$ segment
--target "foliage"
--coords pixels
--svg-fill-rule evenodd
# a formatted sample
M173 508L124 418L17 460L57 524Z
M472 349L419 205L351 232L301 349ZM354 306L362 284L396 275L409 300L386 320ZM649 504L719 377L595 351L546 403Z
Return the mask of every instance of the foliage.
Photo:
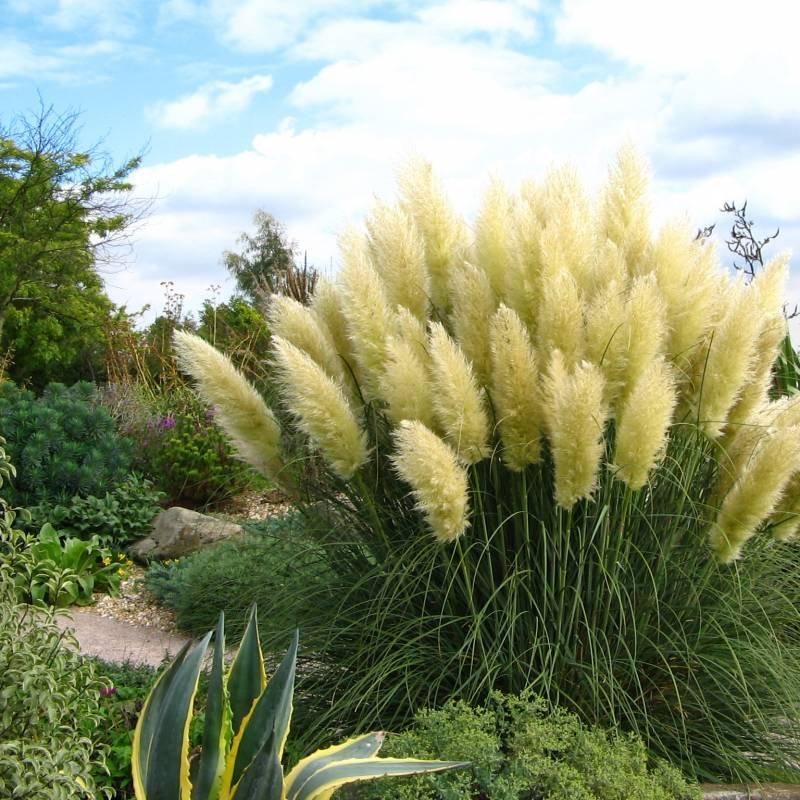
M70 647L77 647L69 635L61 632L54 621L53 611L17 605L14 591L14 572L0 559L0 669L3 675L3 689L0 693L0 795L28 800L70 800L95 798L95 785L92 775L104 767L104 756L99 746L99 697L104 685L97 677L92 665L84 662ZM3 534L7 534L4 522L0 522Z
M403 177L398 205L378 204L362 234L345 237L339 282L319 286L309 309L283 300L272 309L275 404L256 413L242 375L223 371L193 337L179 334L180 356L206 399L224 408L217 418L243 454L280 482L293 483L331 535L320 540L335 578L315 591L285 591L276 597L265 644L272 647L288 624L300 624L320 667L303 678L314 734L342 725L397 725L418 709L455 697L481 703L492 688L516 693L529 685L549 703L575 711L584 722L636 731L654 752L697 777L760 778L798 763L800 675L796 556L786 543L800 523L800 401L770 399L773 366L787 331L781 305L787 258L774 259L749 286L723 270L710 243L697 240L679 223L651 236L644 177L632 152L623 151L597 203L590 200L569 170L554 171L541 185L526 184L516 197L493 183L472 233L450 209L426 164L415 164ZM324 706L332 687L336 703Z
M283 660L267 683L264 662L257 631L256 610L254 606L240 647L229 669L225 667L224 617L221 613L215 634L215 650L209 683L201 753L193 773L189 761L189 730L193 712L193 700L212 630L191 651L188 643L154 685L136 725L132 758L134 784L137 798L181 798L191 796L200 800L221 800L234 797L244 800L325 800L341 785L387 775L408 775L465 767L465 763L411 759L378 759L377 754L383 741L383 734L368 734L305 757L285 777L281 761L291 719L298 637L297 631Z
M114 245L120 244L143 209L129 197L129 175L141 163L138 157L114 167L98 151L82 151L76 143L77 114L56 114L52 108L42 108L37 115L0 124L0 352L14 346L16 360L9 370L12 379L30 381L39 389L52 379L67 380L92 376L100 364L97 342L103 341L105 324L113 318L113 306L104 293L95 260L110 256Z
M640 739L583 726L576 716L559 708L549 714L546 702L527 693L516 696L493 692L484 707L473 707L461 701L450 701L443 709L421 711L416 715L413 726L403 734L387 737L384 753L403 758L413 753L426 758L442 758L471 761L471 775L465 771L392 780L366 789L351 790L354 797L401 800L468 800L479 797L489 800L670 800L699 800L699 790L688 786L679 772L662 760L650 765L646 749Z
M330 570L323 551L316 545L306 529L303 517L295 512L282 517L273 517L258 523L246 524L246 536L239 538L226 540L176 561L151 563L145 576L145 585L159 600L174 609L179 627L198 636L213 626L220 612L224 612L232 634L237 637L243 632L249 608L254 604L265 606L290 587L298 591L328 584Z
M125 480L102 497L90 496L85 497L75 496L67 505L58 505L48 510L48 518L62 535L72 535L82 539L97 538L103 546L118 549L132 541L145 535L151 530L153 519L160 509L159 503L165 493L155 490L152 481L131 473Z
M119 436L108 413L93 402L94 386L88 383L78 383L69 388L59 384L51 384L38 399L29 391L8 382L0 384L0 420L10 455L19 470L11 488L11 501L19 505L29 506L67 502L75 495L99 495L124 481L129 472L132 455L132 442Z
M297 249L296 243L288 241L284 226L269 213L259 210L254 214L255 236L243 232L238 241L240 252L227 251L223 253L223 262L236 281L238 291L249 303L256 305L273 293L289 295L302 302L307 302L313 292L317 277L316 271L305 263L302 271L296 268L294 260Z

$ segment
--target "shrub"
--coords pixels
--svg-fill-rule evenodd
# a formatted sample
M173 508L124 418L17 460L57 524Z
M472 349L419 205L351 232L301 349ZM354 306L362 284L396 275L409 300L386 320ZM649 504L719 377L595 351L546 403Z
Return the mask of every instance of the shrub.
M242 539L228 540L200 550L180 560L151 564L146 574L145 585L157 598L175 610L178 626L194 635L200 635L214 625L221 611L225 613L229 629L238 637L243 631L249 609L254 603L264 607L288 587L307 588L326 584L326 576L329 571L324 555L307 534L301 514L292 514L246 525L247 533Z
M622 153L598 202L588 200L573 173L562 170L512 196L493 183L471 234L449 208L427 165L416 165L404 176L398 205L379 204L362 234L345 237L339 281L320 284L309 309L284 298L272 303L274 409L263 403L224 357L194 336L176 333L179 358L242 456L307 499L332 532L322 541L334 578L318 593L284 591L273 602L268 647L296 620L321 667L304 676L303 690L334 686L335 704L307 721L316 733L341 725L396 727L418 709L454 697L481 703L492 688L516 693L529 685L549 703L573 709L585 722L637 731L652 749L695 776L757 778L796 764L800 755L800 652L796 556L782 540L792 538L800 521L800 398L770 399L772 368L787 332L781 306L787 259L775 259L747 286L721 268L712 246L678 223L651 237L644 178L631 152Z
M550 714L545 701L525 693L517 697L494 692L484 707L473 707L461 701L449 701L443 709L418 711L412 727L404 733L388 737L383 751L389 756L406 757L413 753L422 758L470 761L473 770L392 780L369 788L351 790L352 796L365 799L420 800L471 800L478 797L488 800L658 800L699 800L699 789L689 786L679 772L664 761L651 762L641 739L583 726L576 716L559 708Z
M106 411L93 403L94 387L88 383L79 383L69 388L59 384L50 384L39 399L30 392L7 382L0 385L0 426L7 441L7 448L18 472L9 492L11 503L27 507L68 502L75 495L100 495L123 481L129 473L132 454L132 442L117 435L111 418Z
M56 506L47 512L47 517L62 535L71 534L82 539L89 539L96 536L104 546L118 549L136 539L148 534L152 527L153 519L160 509L159 503L165 494L155 489L152 482L132 473L121 483L102 497L89 496L85 497L75 496L68 504Z

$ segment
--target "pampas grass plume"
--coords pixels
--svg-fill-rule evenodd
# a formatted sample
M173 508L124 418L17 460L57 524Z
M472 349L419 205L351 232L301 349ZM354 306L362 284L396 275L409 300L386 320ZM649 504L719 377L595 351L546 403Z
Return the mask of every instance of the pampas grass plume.
M335 350L339 356L352 365L352 346L348 335L346 318L343 308L344 301L342 291L339 286L321 276L317 282L311 302L311 309L322 327L328 331L334 344Z
M537 324L537 350L544 355L558 349L568 364L573 365L580 361L584 354L584 307L576 281L568 271L560 270L552 273L548 270L543 276L541 302L539 309Z
M711 547L718 559L725 564L738 558L745 543L753 536L760 524L772 514L794 474L800 470L800 426L793 426L786 429L778 430L762 439L757 451L747 467L738 478L722 504L711 532Z
M616 477L624 482L635 491L644 486L651 471L658 463L666 449L668 432L677 401L675 381L672 369L662 358L650 364L628 395L617 420L615 454Z
M489 278L482 270L468 263L464 264L454 270L452 277L452 323L455 337L464 353L471 363L475 374L481 384L488 384L491 370L488 326L497 306L497 300Z
M179 367L193 378L200 396L215 409L215 420L227 436L239 457L269 478L286 487L292 483L284 472L285 465L280 452L280 427L275 417L260 395L228 358L198 336L181 331L174 331L173 341Z
M521 471L529 464L539 462L542 413L537 360L526 328L516 313L502 304L492 319L490 334L492 372L491 393L499 422L499 429L503 444L503 460L512 471Z
M387 348L386 369L381 381L381 394L387 404L386 415L395 425L404 420L418 420L432 430L435 426L434 415L429 376L426 363L421 360L419 350L414 344L397 337L389 337Z
M309 356L286 340L276 336L272 342L274 357L281 376L286 407L297 420L299 426L317 446L336 474L347 480L368 460L367 439L339 384L335 381Z
M483 392L477 384L472 368L463 352L450 337L441 323L431 323L429 341L431 364L434 412L445 438L457 453L460 460L467 464L477 463L489 454L490 425L484 406Z
M476 263L486 275L494 293L499 298L505 297L507 275L512 261L513 233L513 199L499 179L493 179L484 197L483 203L476 222L475 241L474 247Z
M609 409L604 400L604 379L600 368L585 361L570 370L559 350L552 354L544 383L544 408L548 436L555 466L555 497L559 506L570 509L580 499L590 497L595 487L601 459L604 451L603 436Z
M399 476L411 485L418 509L424 514L436 539L442 543L452 542L462 535L469 523L468 481L465 470L459 465L455 454L449 446L419 421L403 421L394 433L396 451L392 459Z

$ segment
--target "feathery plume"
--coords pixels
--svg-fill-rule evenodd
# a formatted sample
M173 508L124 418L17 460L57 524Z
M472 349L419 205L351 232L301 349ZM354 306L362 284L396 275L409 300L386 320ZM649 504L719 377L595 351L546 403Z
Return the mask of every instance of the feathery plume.
M576 364L584 355L584 307L577 283L569 272L563 270L552 274L548 272L543 275L541 301L537 323L537 349L540 354L545 355L556 349L560 350L567 363Z
M660 358L649 365L627 396L618 419L616 432L615 455L616 477L636 491L644 486L651 471L661 459L666 449L667 437L677 400L674 376L672 370L664 359Z
M299 426L319 449L336 474L348 480L368 459L367 437L360 427L355 413L346 398L340 385L328 376L322 368L305 353L281 337L275 336L272 341L273 352L284 390L284 398L287 409L296 419Z
M569 509L580 499L590 497L594 489L604 448L603 435L608 414L608 408L603 398L604 382L602 373L597 366L584 361L572 369L568 368L561 353L556 350L552 355L543 386L543 406L548 436L555 466L555 498L560 507Z
M281 337L309 355L332 378L340 383L343 387L348 384L344 369L344 365L336 350L336 346L329 331L319 323L319 319L309 308L291 297L274 294L270 299L267 311L267 317L272 334Z
M706 434L711 438L718 438L723 431L730 411L736 402L746 382L751 378L754 365L761 319L757 306L757 294L739 282L730 286L727 310L721 320L713 327L707 345L699 352L694 372L694 393L699 421Z
M452 272L452 311L451 318L455 337L467 358L471 361L474 372L480 383L484 385L488 384L490 373L490 360L488 326L497 306L497 300L488 276L481 270L466 262Z
M389 303L405 307L420 320L426 320L430 293L430 282L425 259L425 244L410 216L400 206L392 206L379 202L367 222L369 247L374 265L383 281Z
M774 511L786 489L792 476L800 470L800 426L793 426L787 429L777 431L763 438L749 465L738 478L723 501L712 529L710 538L712 550L721 562L727 563L739 557L742 547L754 534L758 528Z
M447 310L449 306L449 276L452 266L462 260L467 250L467 238L466 227L451 209L429 163L415 158L400 175L401 207L414 221L425 243L425 256L431 283L431 302L441 310Z
M625 293L617 281L612 280L595 298L587 307L586 316L586 353L589 360L601 368L604 376L605 394L607 402L612 403L621 394L625 384L625 372L628 361L628 346L626 300Z
M329 332L337 354L352 366L353 362L352 348L347 329L346 317L343 308L344 301L341 289L334 283L324 277L320 277L317 282L311 302L311 309L317 318L321 326Z
M428 428L435 428L434 415L427 364L418 357L419 351L415 344L397 337L389 337L387 345L386 369L381 381L381 394L387 404L386 415L396 426L403 420L419 420Z
M800 474L795 474L790 480L785 491L778 508L769 521L773 537L780 541L791 541L797 538L800 527Z
M215 420L227 436L238 456L266 476L285 487L291 486L280 451L280 427L274 415L260 395L228 358L199 337L182 331L174 331L173 342L178 363L181 369L193 378L199 395L215 409Z
M511 308L501 305L492 319L490 330L491 360L492 370L491 393L499 421L498 425L503 444L503 460L511 470L521 471L529 464L539 462L542 415L537 363L527 330L518 316Z
M425 325L406 308L399 306L396 311L394 331L397 337L413 347L416 356L426 362L427 360L427 331Z
M358 369L358 377L361 391L368 400L378 396L378 384L384 370L386 339L393 329L393 312L388 303L383 282L370 262L365 241L362 237L352 233L341 240L343 261L341 273L341 283L343 290L343 306L349 337Z
M512 249L506 285L503 294L506 304L516 312L530 330L535 330L536 312L539 306L539 288L541 268L541 249L540 242L542 229L541 210L541 190L533 184L528 182L521 187L519 199L512 209Z
M512 234L513 200L500 179L493 179L490 184L477 219L474 248L477 266L484 272L496 297L505 298L507 277L512 258Z
M463 352L447 333L441 323L431 323L428 349L430 353L434 410L438 423L446 439L456 452L460 460L467 464L476 463L489 455L490 424L484 406L484 393L478 386L471 367Z
M460 466L452 449L419 421L402 421L394 433L396 450L392 459L396 470L400 477L411 485L418 509L423 513L436 539L442 543L452 542L461 536L469 524L468 480L465 470Z
M601 212L601 229L609 239L613 242L624 252L629 273L633 275L638 273L645 262L650 239L649 222L649 211L647 198L648 188L648 178L644 167L633 146L626 146L619 151L615 165L610 170Z

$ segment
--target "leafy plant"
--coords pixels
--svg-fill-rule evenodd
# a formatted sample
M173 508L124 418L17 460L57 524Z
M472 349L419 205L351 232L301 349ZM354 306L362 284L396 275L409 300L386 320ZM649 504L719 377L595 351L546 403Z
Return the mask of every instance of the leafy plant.
M131 474L121 483L102 497L90 496L85 497L75 496L68 504L55 506L47 511L47 517L62 534L71 534L83 540L96 536L104 546L118 548L145 535L151 530L153 520L160 509L159 502L165 494L156 490L150 480Z
M301 760L284 778L281 761L291 718L298 636L296 631L288 652L268 683L253 609L238 652L227 673L224 664L224 614L219 618L203 733L203 749L193 771L189 762L189 732L193 700L203 660L213 632L209 632L197 646L186 645L152 688L136 727L133 751L133 777L136 794L141 800L149 798L211 800L236 797L242 800L310 800L330 797L335 789L347 783L388 775L406 775L465 767L465 763L411 759L379 759L377 755L384 734L368 734L316 753Z
M651 748L694 776L760 778L800 763L800 650L796 556L787 544L800 526L800 397L770 399L773 368L787 331L781 301L788 267L785 256L772 260L749 286L726 272L712 248L677 223L651 235L644 176L632 151L622 152L597 203L587 198L573 173L562 169L513 196L496 182L487 194L473 232L451 211L427 164L415 164L403 177L398 204L378 203L362 233L345 237L339 280L318 284L310 308L288 298L273 298L268 313L272 336L272 408L220 353L192 335L176 332L177 356L242 457L304 500L332 571L327 584L281 592L273 605L267 647L298 621L320 667L302 678L312 736L342 725L394 726L409 720L414 710L456 697L482 703L492 689L516 693L529 685L549 703L574 710L585 722L637 731ZM323 704L332 685L336 703Z
M474 707L462 701L450 701L441 709L419 711L411 728L396 736L388 736L383 752L400 758L415 753L418 757L469 760L473 770L392 780L370 787L356 787L348 793L357 798L404 800L471 800L478 797L488 800L695 800L700 800L700 789L688 785L678 770L661 760L651 762L644 744L636 737L583 726L577 717L559 708L550 713L547 702L526 692L519 696L493 692L484 706Z
M99 495L125 480L129 473L132 454L132 442L117 435L112 419L105 410L94 404L94 386L88 383L79 383L69 388L59 384L50 384L40 398L8 381L0 385L0 418L10 457L17 466L17 474L10 488L10 499L13 504L24 506L50 505L70 501L74 495Z

